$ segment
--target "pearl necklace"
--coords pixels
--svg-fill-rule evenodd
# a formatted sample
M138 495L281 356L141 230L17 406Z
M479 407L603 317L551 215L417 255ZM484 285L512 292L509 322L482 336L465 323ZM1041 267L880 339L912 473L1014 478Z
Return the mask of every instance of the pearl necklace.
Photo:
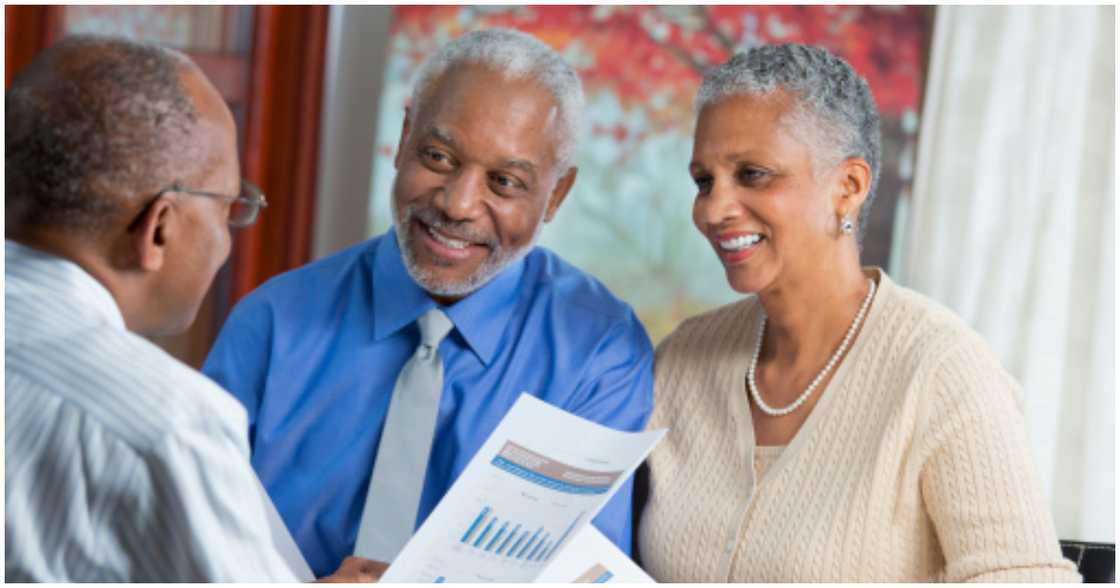
M858 312L848 330L841 344L831 357L825 366L798 398L794 402L783 408L772 408L764 402L755 379L755 373L762 345L766 319L764 314L761 320L756 345L747 373L747 382L750 393L759 409L771 416L784 416L794 411L804 403L823 379L832 369L845 352L864 317L869 307L876 287L873 280L869 280L869 289Z

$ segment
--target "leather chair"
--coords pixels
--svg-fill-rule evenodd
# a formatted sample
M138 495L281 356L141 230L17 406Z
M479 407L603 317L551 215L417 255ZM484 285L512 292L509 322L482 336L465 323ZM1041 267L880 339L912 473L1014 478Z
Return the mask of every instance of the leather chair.
M1115 544L1062 540L1061 546L1064 557L1074 562L1082 576L1085 583L1115 583Z

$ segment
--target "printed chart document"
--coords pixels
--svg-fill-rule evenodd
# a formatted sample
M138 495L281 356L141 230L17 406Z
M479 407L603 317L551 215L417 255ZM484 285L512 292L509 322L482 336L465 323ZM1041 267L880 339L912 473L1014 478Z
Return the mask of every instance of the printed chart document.
M532 582L581 536L593 518L661 439L665 430L634 433L616 431L563 411L527 394L523 393L439 504L381 578L381 582ZM593 562L564 581L572 582L598 562ZM582 561L570 565L578 569Z
M587 525L556 556L534 581L545 583L654 583L653 579L649 576L624 553L592 525Z

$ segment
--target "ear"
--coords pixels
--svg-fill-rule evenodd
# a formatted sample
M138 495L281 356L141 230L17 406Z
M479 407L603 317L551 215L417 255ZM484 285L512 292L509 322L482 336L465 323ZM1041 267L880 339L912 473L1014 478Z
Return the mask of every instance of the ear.
M404 119L398 145L397 151L394 158L394 168L399 170L401 165L402 155L405 149L411 126L411 108L406 105Z
M167 249L167 244L176 232L175 222L176 218L175 211L171 201L168 197L162 196L154 201L136 222L131 238L131 245L140 269L147 272L155 272L160 270L166 261Z
M872 178L871 166L861 157L851 157L840 163L838 170L838 189L836 203L838 216L845 216L859 210L868 196L871 188Z
M578 173L578 168L573 166L566 171L557 182L550 197L544 219L546 223L551 222L557 211L565 199L573 185Z

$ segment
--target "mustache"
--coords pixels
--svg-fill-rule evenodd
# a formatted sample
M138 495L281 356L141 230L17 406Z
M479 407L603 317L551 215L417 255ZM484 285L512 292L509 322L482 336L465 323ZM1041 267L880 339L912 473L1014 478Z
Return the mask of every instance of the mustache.
M475 229L469 226L469 221L456 221L449 218L443 212L431 207L420 208L409 206L405 212L405 223L410 222L415 219L431 227L452 238L485 246L493 250L497 248L498 242L495 236Z

